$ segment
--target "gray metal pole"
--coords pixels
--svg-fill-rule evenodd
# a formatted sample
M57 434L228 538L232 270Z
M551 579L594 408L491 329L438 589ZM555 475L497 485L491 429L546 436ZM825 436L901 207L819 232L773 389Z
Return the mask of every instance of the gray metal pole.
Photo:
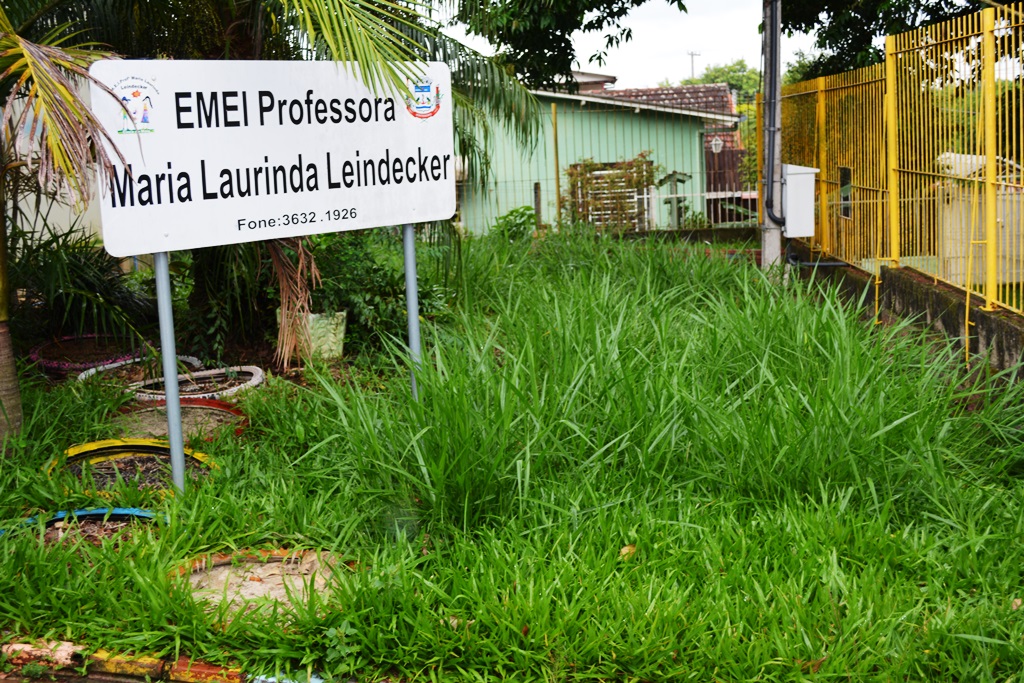
M184 492L185 467L177 366L169 269L169 256L167 252L154 253L158 310L160 330L160 340L164 380L173 483L178 492Z
M413 398L418 401L418 396L415 371L421 366L421 349L419 319L418 290L417 282L414 226L406 223L403 227L403 237L408 326L410 358L412 362L411 386Z
M763 170L764 180L763 192L773 200L765 206L762 230L762 268L769 269L777 265L781 260L782 225L773 219L782 215L781 154L781 67L780 63L781 17L781 0L766 0L764 4L765 50L765 70L764 79L766 86L763 104L764 140L766 165Z

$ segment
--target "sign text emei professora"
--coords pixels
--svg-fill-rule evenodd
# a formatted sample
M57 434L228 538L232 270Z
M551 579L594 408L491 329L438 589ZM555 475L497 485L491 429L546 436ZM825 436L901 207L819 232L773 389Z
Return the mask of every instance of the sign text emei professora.
M113 255L124 256L450 218L455 212L455 170L450 73L446 65L434 62L420 67L422 73L402 91L372 92L345 65L326 62L186 61L112 61L94 63L89 72L116 94L117 100L93 85L91 108L117 143L128 164L115 161L115 175L99 197L104 246Z

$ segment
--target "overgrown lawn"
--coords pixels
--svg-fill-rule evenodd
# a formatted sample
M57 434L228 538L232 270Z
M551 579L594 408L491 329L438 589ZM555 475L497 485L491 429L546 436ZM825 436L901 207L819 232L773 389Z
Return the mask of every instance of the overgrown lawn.
M675 245L597 241L590 237L554 236L531 245L479 240L466 244L458 310L429 331L418 404L410 399L406 366L400 354L383 355L342 382L314 371L309 389L278 379L243 400L253 425L243 439L223 438L203 448L221 465L216 475L174 498L123 488L115 501L164 511L168 521L103 547L43 545L41 524L0 536L0 627L5 640L47 636L120 651L184 654L266 673L309 670L364 680L396 674L422 680L779 680L851 678L865 680L1010 680L1024 669L1024 485L1024 388L1006 378L968 379L961 357L907 326L872 326L830 292L797 281L779 285L748 264ZM69 477L46 477L45 464L71 444L111 435L108 418L121 399L102 387L71 385L50 389L26 385L26 431L0 462L0 526L13 529L28 515L101 503ZM355 561L332 588L292 614L253 610L236 616L196 602L174 569L187 559L216 549L283 547L332 549Z

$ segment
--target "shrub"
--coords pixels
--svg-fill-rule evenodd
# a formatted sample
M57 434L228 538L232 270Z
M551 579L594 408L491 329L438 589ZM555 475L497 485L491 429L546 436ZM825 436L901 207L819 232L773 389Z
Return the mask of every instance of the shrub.
M27 231L17 228L12 229L8 241L11 289L20 290L21 295L15 307L14 318L22 330L33 335L44 333L50 336L91 333L106 333L127 337L138 335L140 323L150 322L155 316L156 308L151 296L126 277L121 268L119 259L107 253L81 228L59 233L45 227L40 231Z
M313 290L313 312L348 311L346 327L346 346L357 351L378 346L389 337L404 338L406 322L405 285L400 243L389 230L377 230L329 234L312 237L312 252L321 275L321 285ZM427 284L420 278L419 294L421 316L429 318L436 317L447 310L449 296L446 287Z
M536 226L536 212L531 206L521 206L510 211L497 219L493 231L503 239L513 242L529 237Z
M275 328L274 310L277 304L277 285L269 258L258 242L197 249L181 254L177 264L177 273L186 283L187 298L179 317L182 336L189 349L205 359L219 362L229 346L236 344L250 345L264 339L266 331Z

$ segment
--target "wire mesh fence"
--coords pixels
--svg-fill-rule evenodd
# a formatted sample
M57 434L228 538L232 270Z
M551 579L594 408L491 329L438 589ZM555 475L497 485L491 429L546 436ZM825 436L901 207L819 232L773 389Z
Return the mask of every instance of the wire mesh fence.
M545 117L535 144L524 147L495 129L491 147L491 165L480 180L463 179L459 182L457 219L466 233L486 233L499 217L523 206L533 209L538 230L552 225L579 222L594 225L598 230L615 233L660 230L748 226L756 224L756 155L754 151L754 105L739 100L725 85L587 92L575 94L537 92Z

